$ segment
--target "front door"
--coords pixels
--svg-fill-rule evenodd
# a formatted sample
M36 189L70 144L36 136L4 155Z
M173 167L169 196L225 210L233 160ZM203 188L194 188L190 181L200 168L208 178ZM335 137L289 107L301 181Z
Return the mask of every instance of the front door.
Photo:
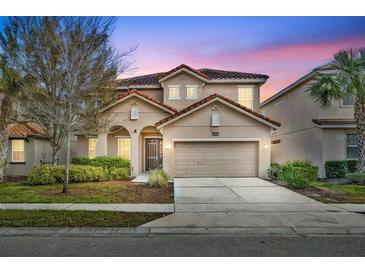
M146 171L157 168L162 167L162 139L158 138L152 138L150 139L146 139Z

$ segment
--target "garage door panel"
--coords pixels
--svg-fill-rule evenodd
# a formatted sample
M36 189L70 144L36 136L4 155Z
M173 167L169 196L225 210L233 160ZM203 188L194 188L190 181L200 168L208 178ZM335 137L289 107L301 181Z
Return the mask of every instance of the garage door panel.
M186 177L189 176L257 176L258 148L257 142L189 142L183 143L175 143L175 164L176 168L175 172L176 176Z

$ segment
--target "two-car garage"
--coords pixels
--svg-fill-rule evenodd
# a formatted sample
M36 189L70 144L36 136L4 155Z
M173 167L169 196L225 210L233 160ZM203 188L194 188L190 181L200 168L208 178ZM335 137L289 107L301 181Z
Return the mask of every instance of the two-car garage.
M229 142L227 141L202 141L196 142L192 141L190 142L175 142L174 146L175 154L175 173L177 177L214 177L218 176L227 177L249 177L258 176L258 142L252 141Z

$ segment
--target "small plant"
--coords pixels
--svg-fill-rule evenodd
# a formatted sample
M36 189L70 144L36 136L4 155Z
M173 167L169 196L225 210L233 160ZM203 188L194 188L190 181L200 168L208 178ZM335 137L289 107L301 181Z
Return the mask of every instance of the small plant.
M162 187L167 187L168 185L169 176L168 175L163 169L153 169L155 170L151 170L149 174L148 182L151 186Z
M268 170L268 176L271 181L276 181L280 177L281 171L281 167L280 165L276 163L272 163L269 169Z
M345 175L345 178L351 180L352 183L364 183L365 181L365 173L349 173Z
M296 188L304 188L308 186L313 182L317 180L318 174L318 167L314 166L308 161L291 161L281 165L280 179L288 183L291 187Z

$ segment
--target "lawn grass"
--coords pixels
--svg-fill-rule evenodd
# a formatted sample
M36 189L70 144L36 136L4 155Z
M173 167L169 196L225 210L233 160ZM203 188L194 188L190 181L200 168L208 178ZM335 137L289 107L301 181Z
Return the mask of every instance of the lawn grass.
M309 197L325 203L359 203L357 204L365 203L365 185L353 184L337 184L322 182L316 182L306 189L298 190L298 192L305 195Z
M143 224L166 215L162 213L130 213L120 212L98 211L67 211L45 210L0 210L0 227L136 227Z
M172 184L167 188L161 188L151 187L147 185L137 185L128 181L111 181L107 182L81 183L70 184L68 194L62 194L62 184L31 186L20 182L14 183L0 183L0 203L173 203L172 190Z

